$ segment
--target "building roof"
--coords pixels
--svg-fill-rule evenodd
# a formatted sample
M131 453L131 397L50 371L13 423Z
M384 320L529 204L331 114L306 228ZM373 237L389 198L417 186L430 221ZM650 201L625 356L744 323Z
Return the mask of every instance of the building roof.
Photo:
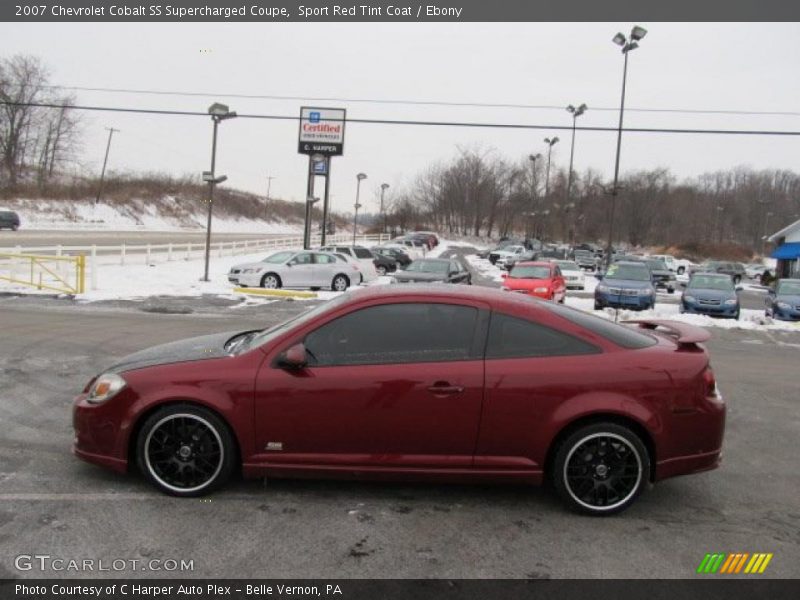
M787 236L787 235L796 231L800 231L800 219L769 236L767 239L770 242L775 242L781 237Z

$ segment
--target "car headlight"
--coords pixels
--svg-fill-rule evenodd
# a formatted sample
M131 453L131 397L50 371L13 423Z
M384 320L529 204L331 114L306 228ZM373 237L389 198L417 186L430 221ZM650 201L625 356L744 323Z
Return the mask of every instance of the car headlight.
M536 293L549 293L549 291L550 291L548 287L538 287L534 289L535 294Z
M738 302L738 300L734 299L729 299L725 301L724 304L730 306L736 305Z
M106 373L99 376L90 387L87 398L87 402L94 404L100 404L110 399L122 390L126 384L125 380L120 376L114 373Z
M649 296L653 294L653 289L651 288L643 288L638 291L639 295L644 296Z
M695 297L690 295L685 295L684 294L683 299L685 302L691 302L691 303L695 302Z
M790 309L791 307L791 305L785 302L781 301L779 301L776 306L782 309Z

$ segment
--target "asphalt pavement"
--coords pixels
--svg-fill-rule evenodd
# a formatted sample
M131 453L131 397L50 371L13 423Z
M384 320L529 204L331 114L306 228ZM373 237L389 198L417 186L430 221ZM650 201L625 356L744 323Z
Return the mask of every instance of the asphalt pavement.
M270 325L308 307L311 303L282 301L249 307L221 303L203 310L187 302L192 314L163 314L180 301L79 305L65 300L0 297L0 577L90 576L295 577L352 578L383 577L501 578L692 577L706 552L770 552L775 554L763 578L800 576L800 470L797 465L800 335L714 329L708 347L720 386L729 407L723 466L716 471L664 481L647 492L623 515L593 519L567 512L547 487L373 483L298 480L240 481L204 499L175 499L156 492L137 475L118 475L72 457L71 400L92 376L124 354L155 344L193 335ZM192 572L137 571L65 573L16 570L15 556L36 553L64 558L192 560Z

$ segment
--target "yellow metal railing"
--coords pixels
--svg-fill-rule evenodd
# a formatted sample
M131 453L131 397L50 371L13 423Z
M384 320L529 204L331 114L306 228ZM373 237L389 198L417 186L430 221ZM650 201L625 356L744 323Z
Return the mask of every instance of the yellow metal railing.
M32 287L41 290L47 290L70 294L81 294L85 292L86 265L85 255L69 256L59 256L28 254L8 254L0 253L0 280Z

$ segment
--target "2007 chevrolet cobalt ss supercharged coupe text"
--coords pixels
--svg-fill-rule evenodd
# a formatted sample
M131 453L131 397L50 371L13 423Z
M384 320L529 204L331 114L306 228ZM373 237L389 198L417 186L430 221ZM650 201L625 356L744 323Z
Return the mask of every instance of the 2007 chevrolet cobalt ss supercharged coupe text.
M124 472L135 465L162 491L179 496L198 496L222 485L239 468L245 476L381 477L388 478L540 483L549 478L562 498L577 511L607 515L625 509L651 481L716 468L720 459L726 412L702 342L709 338L705 329L664 321L642 321L636 326L623 326L571 309L496 290L463 286L381 286L352 292L268 330L211 335L163 345L130 355L91 381L74 403L75 452L80 458Z

